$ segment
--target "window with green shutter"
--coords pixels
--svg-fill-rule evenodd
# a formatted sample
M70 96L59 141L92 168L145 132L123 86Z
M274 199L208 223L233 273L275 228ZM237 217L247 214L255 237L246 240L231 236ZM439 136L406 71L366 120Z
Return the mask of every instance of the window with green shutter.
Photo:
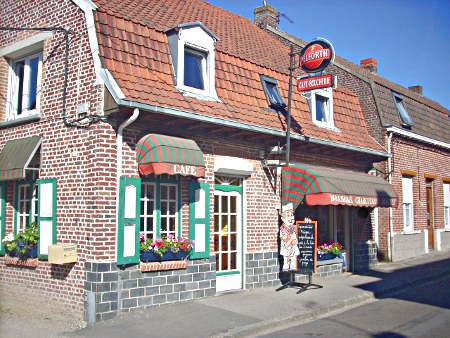
M57 243L57 218L56 220L57 212L57 182L56 178L37 180L38 199L37 200L37 221L39 234L38 251L39 258L48 259L48 246Z
M189 258L194 259L210 258L210 188L209 184L193 181L190 183L189 202L189 235L190 239L195 241L194 249Z
M4 239L5 233L5 208L6 188L6 182L0 182L0 240ZM0 242L0 254L4 254L4 246L2 242Z
M141 178L120 177L120 184L118 212L117 264L120 265L138 263L139 261L139 246L140 212Z

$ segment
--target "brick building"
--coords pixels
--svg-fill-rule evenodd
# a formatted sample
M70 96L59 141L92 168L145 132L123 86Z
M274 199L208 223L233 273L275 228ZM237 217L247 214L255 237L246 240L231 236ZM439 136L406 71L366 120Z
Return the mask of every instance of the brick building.
M399 196L399 208L374 209L371 215L373 239L377 246L379 259L397 260L427 253L431 250L448 250L450 246L450 150L450 111L446 108L424 96L422 86L418 85L406 88L392 82L377 73L378 64L376 59L370 58L363 60L357 65L337 55L334 64L326 71L337 76L339 85L350 89L358 97L370 135L382 145L390 155L389 160L373 165L377 172L391 182ZM273 36L287 45L292 45L299 51L307 42L277 29L276 9L268 5L255 9L255 23Z
M20 261L5 254L5 247L1 246L0 277L1 285L47 295L48 299L84 312L89 322L111 318L123 311L210 296L222 291L277 286L281 281L279 247L279 211L288 171L296 179L308 178L317 183L316 191L309 185L297 203L296 219L311 218L318 221L318 241L340 241L348 251L347 264L354 272L376 262L370 242L373 237L371 220L367 211L375 206L381 209L396 204L397 197L391 185L382 178L367 174L374 164L385 162L389 155L369 133L357 95L343 86L322 91L322 97L306 97L292 91L290 134L290 165L282 168L288 123L289 47L248 20L201 1L100 0L6 1L1 3L0 46L0 131L0 207L1 235L22 230L35 221L39 230L38 258ZM143 237L182 236L195 240L195 249L187 261L140 262L139 242ZM65 264L50 264L49 245L77 244L78 261ZM339 261L330 263L339 274L343 263ZM325 202L332 194L337 200ZM315 195L316 203L307 201Z

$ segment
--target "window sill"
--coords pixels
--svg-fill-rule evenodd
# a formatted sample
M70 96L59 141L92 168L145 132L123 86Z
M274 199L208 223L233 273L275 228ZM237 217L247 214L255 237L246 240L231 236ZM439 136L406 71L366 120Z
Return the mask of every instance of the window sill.
M217 102L222 103L222 102L218 97L217 95L210 95L205 91L199 90L195 90L195 88L191 88L183 86L177 86L176 88L181 92L183 96L186 96L206 101Z
M13 265L23 267L27 267L34 268L38 266L38 258L29 258L25 260L20 259L16 257L11 257L8 255L6 255L4 256L5 260L5 264L8 265Z
M28 117L17 118L15 119L2 122L0 122L0 128L6 128L22 124L25 124L37 121L39 121L41 117L40 118L40 114L35 114L37 115L26 116Z
M187 267L187 261L185 260L179 260L175 261L170 261L154 262L150 262L146 263L141 261L140 266L141 272L162 271L167 270L186 269Z

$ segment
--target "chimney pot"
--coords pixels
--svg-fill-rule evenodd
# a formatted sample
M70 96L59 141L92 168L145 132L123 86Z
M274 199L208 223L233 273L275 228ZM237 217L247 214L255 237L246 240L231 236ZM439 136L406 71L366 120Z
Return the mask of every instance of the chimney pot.
M412 86L408 88L413 91L422 96L423 96L423 87L419 85L414 85L416 86Z
M360 61L360 66L366 69L375 74L377 74L377 60L374 58L368 58Z
M268 25L274 28L277 28L277 12L275 8L267 4L263 5L263 6L255 8L254 13L254 22L257 26L262 27L266 25Z

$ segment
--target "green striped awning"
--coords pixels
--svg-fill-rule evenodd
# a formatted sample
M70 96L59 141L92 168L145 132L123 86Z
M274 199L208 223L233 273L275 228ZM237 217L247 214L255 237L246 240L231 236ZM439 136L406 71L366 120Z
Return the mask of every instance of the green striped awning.
M363 173L310 165L300 164L294 164L282 168L282 201L283 205L292 203L295 209L304 198L307 205L342 205L375 207L397 207L398 198L391 184L380 177Z
M202 152L194 140L187 139L157 134L148 134L138 141L136 148L137 159L140 175L147 175L152 173L156 175L163 174L168 174L173 175L178 174L186 176L204 177L205 173L205 165Z
M31 136L33 137L23 138L7 141L0 154L0 180L6 180L25 179L25 171L32 160L42 142L42 138L39 136Z

